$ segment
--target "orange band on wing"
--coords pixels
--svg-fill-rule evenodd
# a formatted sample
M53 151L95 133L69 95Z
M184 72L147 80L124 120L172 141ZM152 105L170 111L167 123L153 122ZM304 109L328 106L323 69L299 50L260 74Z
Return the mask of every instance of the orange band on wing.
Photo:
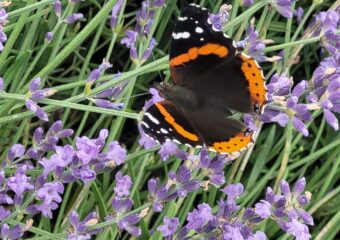
M208 147L214 150L215 150L220 153L232 153L239 152L247 148L253 142L253 138L252 134L246 134L243 132L236 136L225 141L218 142L214 142L212 146L210 146Z
M254 104L258 103L261 109L266 103L267 101L266 95L267 91L265 87L265 80L263 76L261 68L259 67L254 59L250 58L243 54L240 56L243 62L242 63L241 69L243 73L249 84L249 89L251 96L252 103Z
M161 113L165 118L165 119L177 132L178 133L184 137L194 142L195 142L199 141L199 137L196 134L192 133L189 132L179 125L171 115L161 104L157 103L155 103L155 105Z
M170 60L170 66L178 66L195 59L200 55L209 55L211 54L216 55L221 58L225 57L229 54L228 48L219 44L206 44L198 48L197 47L191 48L190 48L188 52L180 55Z

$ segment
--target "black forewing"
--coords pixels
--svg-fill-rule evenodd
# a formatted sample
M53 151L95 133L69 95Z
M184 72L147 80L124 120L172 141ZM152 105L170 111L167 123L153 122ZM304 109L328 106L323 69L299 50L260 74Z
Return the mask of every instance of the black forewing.
M193 47L200 47L208 43L215 43L224 46L228 49L228 55L222 58L216 55L199 55L196 59L177 66L170 66L171 73L174 84L183 86L205 97L210 102L218 102L228 108L242 112L251 112L252 110L250 95L248 88L248 83L241 69L242 62L240 58L235 57L236 51L232 39L228 38L220 31L214 29L212 25L208 23L209 11L197 6L190 5L183 10L175 29L174 33L185 32L190 32L190 37L186 39L183 38L177 39L172 38L170 53L170 59L187 52ZM203 28L203 33L199 34L194 31L197 26Z

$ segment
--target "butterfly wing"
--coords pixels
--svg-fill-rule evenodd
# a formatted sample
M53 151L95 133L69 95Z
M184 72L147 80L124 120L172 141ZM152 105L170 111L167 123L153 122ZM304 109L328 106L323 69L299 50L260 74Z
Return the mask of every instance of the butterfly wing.
M141 122L142 127L144 132L149 136L161 143L164 143L166 139L167 139L183 144L187 144L194 147L203 144L203 142L199 135L191 123L187 118L183 112L175 106L172 102L164 100L153 105L145 112Z
M241 112L261 112L266 102L266 91L262 71L254 59L250 58L244 54L238 52L233 44L233 41L222 32L212 26L209 20L209 11L196 5L190 5L183 10L176 25L172 38L170 50L170 70L174 84L183 86L195 92L203 94L212 100L220 101L228 108Z

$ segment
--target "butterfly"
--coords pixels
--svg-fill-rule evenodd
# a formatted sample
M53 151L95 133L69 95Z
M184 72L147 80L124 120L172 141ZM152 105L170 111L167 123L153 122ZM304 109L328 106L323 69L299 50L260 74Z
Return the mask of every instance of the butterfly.
M172 35L170 50L170 71L173 84L163 83L157 86L160 95L164 100L154 104L146 110L140 123L144 133L158 142L163 143L168 140L192 147L199 147L206 146L210 150L225 154L237 155L252 144L254 133L246 127L244 123L231 117L233 112L248 113L262 113L267 102L267 91L262 70L255 60L237 49L232 39L218 29L214 27L209 19L209 10L194 4L190 4L184 9L179 17Z

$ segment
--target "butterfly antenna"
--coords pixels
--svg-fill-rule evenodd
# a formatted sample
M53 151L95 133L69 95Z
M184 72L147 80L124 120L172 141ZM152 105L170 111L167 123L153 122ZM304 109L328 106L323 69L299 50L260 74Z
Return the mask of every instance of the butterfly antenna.
M133 98L137 97L152 94L148 92L144 92L146 93L143 93L132 95L128 97L117 98L120 100L130 99Z

